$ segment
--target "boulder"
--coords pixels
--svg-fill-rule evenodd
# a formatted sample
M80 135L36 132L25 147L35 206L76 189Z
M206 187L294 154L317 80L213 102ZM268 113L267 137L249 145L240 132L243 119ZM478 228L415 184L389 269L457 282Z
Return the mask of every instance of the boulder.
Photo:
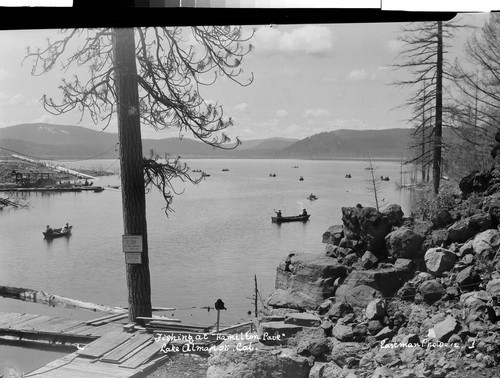
M480 290L482 291L475 291L467 293L462 294L460 298L460 302L465 308L473 309L481 307L487 304L491 297L486 291Z
M495 226L500 224L500 192L497 192L490 196L485 199L483 205L483 210L488 213L491 217L492 222L492 226Z
M456 276L455 281L459 288L463 291L471 291L477 289L481 281L480 275L476 273L474 266L469 266L459 272Z
M337 260L326 256L302 253L289 255L289 257L281 262L277 269L276 282L275 286L276 290L268 299L268 305L276 307L284 307L305 310L317 308L327 298L334 296L336 288L335 280L344 278L347 273L346 267L338 264Z
M367 319L371 320L382 319L386 314L386 305L384 300L382 299L373 299L367 306L365 310L365 315Z
M345 283L348 287L353 288L360 285L364 285L369 286L381 292L383 296L392 296L398 289L402 287L404 283L409 277L409 273L405 271L395 269L394 267L388 267L386 268L381 268L374 270L362 270L354 271L346 278Z
M410 259L398 258L394 263L394 268L398 271L407 272L407 273L411 272L414 268L415 266L414 261Z
M366 308L366 307L370 301L377 297L381 297L382 295L380 292L372 287L365 285L361 284L353 287L346 285L341 285L337 291L336 295L337 301L343 301L349 304L354 307L361 308Z
M411 258L415 256L420 249L424 240L423 236L414 232L411 228L407 227L401 227L387 235L385 239L386 247L389 255L398 258Z
M355 253L350 253L341 260L340 260L344 266L349 267L350 267L357 263L359 259L358 255Z
M482 211L478 213L471 216L470 219L471 223L474 224L479 231L484 231L493 227L493 223L491 215L489 213L483 212Z
M457 256L451 251L439 247L429 249L425 254L424 258L427 269L432 275L437 276L441 276L443 272L451 270L454 266L457 259Z
M378 262L378 258L371 252L370 251L366 251L361 258L361 266L365 269L370 269L374 267L377 263Z
M333 327L332 332L332 336L336 338L338 340L344 342L348 341L352 341L354 336L352 327L347 325L339 324L337 324Z
M467 242L462 245L459 249L458 254L459 257L462 257L469 254L472 254L473 252L474 251L472 246L473 240L468 240Z
M432 303L442 298L444 291L443 287L439 281L435 280L424 281L419 287L418 290L422 295L424 300L428 303Z
M390 232L392 227L387 217L385 216L374 208L370 207L361 208L355 207L342 207L342 218L344 226L344 232L347 238L352 240L361 241L363 245L359 247L364 247L377 255L383 255L385 252L385 237Z
M335 225L328 228L328 229L322 236L322 242L328 244L338 245L340 241L344 236L343 226L341 225Z
M342 318L347 314L349 313L353 313L354 311L351 305L348 303L344 301L339 301L341 302L334 303L326 314L326 317L330 319L335 320Z
M449 211L444 209L443 209L436 211L433 215L431 221L432 222L434 227L439 228L443 227L453 222L453 219Z
M462 178L459 183L459 187L464 195L468 195L474 192L481 192L485 191L488 187L491 177L491 173L488 171L473 171L468 175Z
M423 322L428 316L428 314L427 310L423 307L418 305L412 305L409 316L408 317L408 322L407 329L409 333L413 333L418 334L419 332L420 326Z
M500 231L494 229L490 229L476 235L473 240L472 245L473 250L475 253L485 257L492 257L497 251L500 246Z
M339 343L332 346L331 354L330 354L332 361L339 365L341 367L347 366L351 360L355 360L360 361L362 357L366 352L366 349L364 344L356 342L346 342L344 343Z
M308 313L294 313L286 316L284 322L286 324L291 324L304 327L319 327L321 324L321 319L316 314Z
M382 209L382 214L387 218L389 222L392 227L399 227L403 224L403 220L404 214L400 206L396 204L392 204L388 206L383 210Z
M486 291L491 297L495 297L500 298L500 278L496 279L494 279L489 281L486 286Z
M438 341L447 342L450 337L455 333L458 327L457 321L451 316L447 316L444 320L434 325L434 332L435 336Z
M303 328L299 326L291 324L287 324L282 321L274 321L270 322L260 323L258 330L258 333L262 343L267 343L275 345L284 343L286 339L293 336L302 330Z
M449 241L454 242L462 243L467 241L468 239L472 237L480 230L476 223L472 222L470 218L464 218L466 219L461 219L457 221L448 227L448 237Z
M337 245L332 244L328 244L326 245L325 250L326 256L330 257L337 258L343 257L351 253L351 249L348 248L344 248Z
M434 230L431 235L432 244L436 246L441 246L445 243L446 243L449 238L449 233L447 229L437 229L439 230Z
M404 348L399 356L402 362L407 365L413 365L424 358L425 356L425 351L422 347L418 346L410 348Z
M432 232L433 228L433 225L431 221L415 221L412 227L414 232L420 235L424 236L428 235Z
M330 343L327 337L326 337L322 328L312 328L305 331L303 331L297 334L298 343L296 349L298 354L305 356L313 356L316 358L322 358L325 354L329 353L330 347Z
M323 362L315 361L314 365L312 366L309 374L309 378L344 378L345 374L342 368L341 368L334 362Z
M377 340L380 340L389 339L393 337L395 333L394 332L390 327L384 327L383 329L378 332L375 336L376 341Z
M382 323L378 320L372 320L368 322L367 330L371 335L375 335L379 333L384 327Z
M395 349L391 348L381 348L377 353L375 356L375 360L378 364L383 366L391 364L397 361L398 357Z
M400 298L404 300L413 301L417 292L417 289L414 283L410 282L406 282L401 289L398 290L397 295Z
M227 378L232 377L251 378L255 377L272 378L280 377L303 378L308 378L310 369L308 358L298 355L292 350L288 348L277 349L246 341L236 340L225 340L219 347L217 351L212 352L208 360L208 368L206 374L206 378Z

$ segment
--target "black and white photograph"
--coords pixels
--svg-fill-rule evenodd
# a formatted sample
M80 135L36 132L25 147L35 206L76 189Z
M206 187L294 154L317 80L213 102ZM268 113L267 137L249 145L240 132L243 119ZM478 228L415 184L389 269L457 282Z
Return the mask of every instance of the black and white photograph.
M108 19L96 10L96 19L64 18L64 10L55 11L51 19L9 19L0 31L0 378L45 377L251 378L498 377L500 373L500 14L493 12L417 12L279 8L253 13L251 9L227 9L215 18L214 8L230 2L205 2L206 10L150 1L148 7L139 2Z

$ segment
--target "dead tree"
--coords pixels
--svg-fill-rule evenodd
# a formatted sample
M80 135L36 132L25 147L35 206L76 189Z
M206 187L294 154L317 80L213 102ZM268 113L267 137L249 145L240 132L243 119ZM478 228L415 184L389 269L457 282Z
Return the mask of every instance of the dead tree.
M402 28L399 40L405 44L399 58L403 63L394 64L393 68L409 72L408 78L396 81L395 84L399 86L407 86L414 89L410 97L402 106L412 109L412 116L406 121L415 127L415 133L419 138L413 146L417 151L416 155L411 161L427 166L430 161L432 165L433 187L434 193L438 194L442 171L443 127L448 125L444 122L444 115L447 111L443 104L443 95L445 86L444 81L452 78L449 74L449 65L444 58L447 46L445 41L453 36L453 30L459 25L449 22L437 21L433 22L413 23Z

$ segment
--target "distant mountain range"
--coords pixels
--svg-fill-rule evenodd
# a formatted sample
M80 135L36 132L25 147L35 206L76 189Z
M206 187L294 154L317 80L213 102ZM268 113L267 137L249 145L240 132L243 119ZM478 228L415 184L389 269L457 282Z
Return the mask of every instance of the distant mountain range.
M339 158L398 158L406 156L410 139L410 129L387 129L385 130L341 130L316 134L304 139L273 138L245 141L234 150L224 150L211 147L199 141L186 138L143 139L143 151L146 156L152 150L161 155L167 153L172 156L180 156L184 158L300 158L304 159ZM35 124L24 124L0 128L0 156L9 156L14 153L45 159L50 158L118 158L118 134L103 132L79 126L37 123Z

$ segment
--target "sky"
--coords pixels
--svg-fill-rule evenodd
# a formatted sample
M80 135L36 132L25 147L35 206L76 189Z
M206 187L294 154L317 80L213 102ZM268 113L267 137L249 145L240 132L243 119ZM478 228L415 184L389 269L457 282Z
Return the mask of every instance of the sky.
M222 79L202 92L206 100L223 105L225 115L232 117L235 125L228 130L229 136L249 140L276 137L302 139L318 133L344 129L382 129L408 127L406 120L409 116L409 110L400 107L409 94L409 90L391 85L405 73L393 70L390 66L398 62L397 57L403 46L398 40L402 23L364 24L315 24L254 26L255 32L251 42L255 48L242 62L242 80L253 74L254 82L246 87L241 87L226 79ZM31 61L23 61L27 47L44 47L47 38L55 36L56 30L7 30L0 33L0 127L39 122L68 125L78 125L101 131L104 125L94 125L90 119L81 120L79 111L59 116L50 115L43 108L40 101L44 93L60 99L58 87L63 77L71 78L74 72L55 69L42 76L31 76ZM142 138L165 138L179 135L177 130L156 131L151 128L142 127ZM459 59L463 59L463 44L473 31L460 32L455 39L452 53ZM462 15L468 22L481 27L489 16L484 13ZM106 131L118 132L115 116ZM249 33L252 26L244 26Z

